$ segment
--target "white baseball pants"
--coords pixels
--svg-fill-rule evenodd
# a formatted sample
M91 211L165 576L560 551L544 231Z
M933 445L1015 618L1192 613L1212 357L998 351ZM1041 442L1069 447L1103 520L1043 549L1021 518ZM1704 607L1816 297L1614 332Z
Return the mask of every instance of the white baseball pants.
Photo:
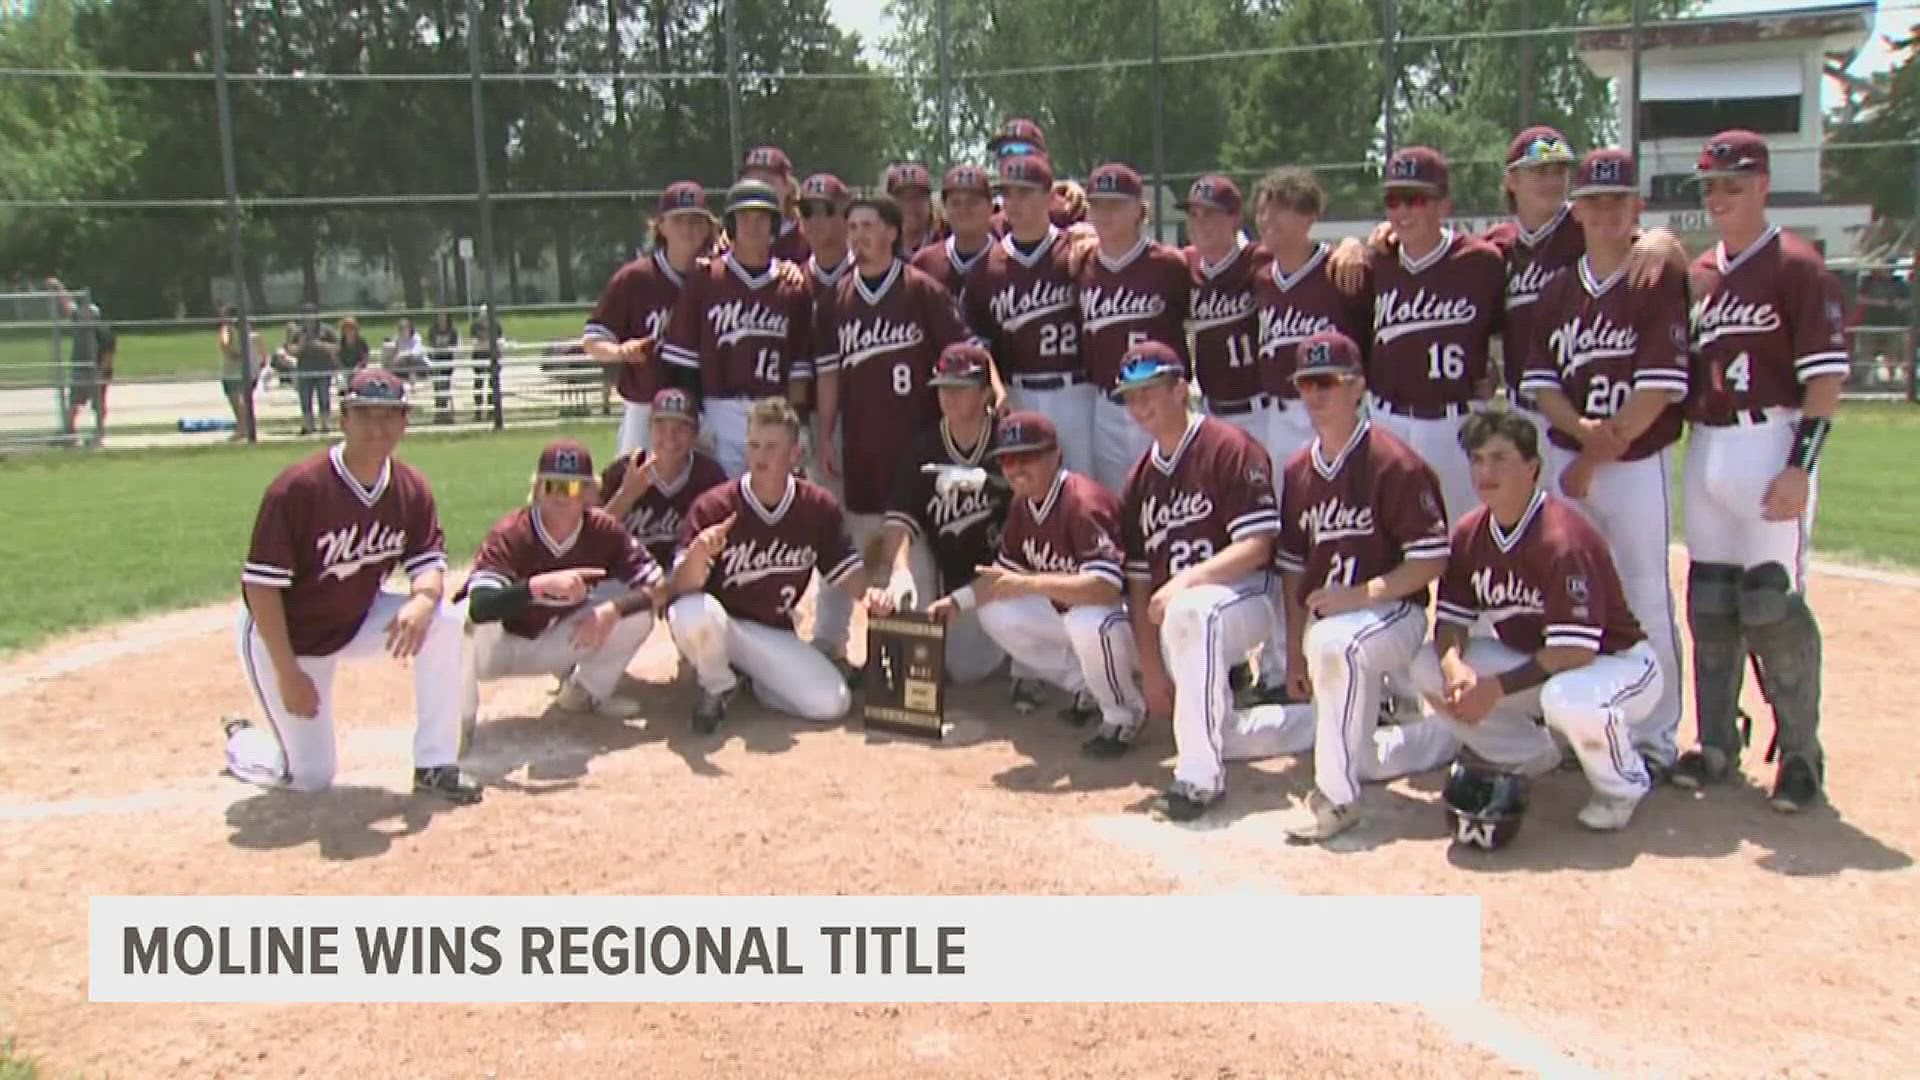
M291 715L282 700L277 672L250 612L242 609L237 628L237 646L243 670L269 724L239 730L224 750L229 770L239 779L264 786L283 786L303 791L322 791L332 784L337 767L333 711L333 678L339 662L386 656L385 632L409 598L384 591L377 595L354 638L338 652L324 657L297 657L297 665L313 681L319 701L316 715L307 718ZM464 611L443 603L433 616L418 654L412 659L416 720L413 754L415 767L426 768L457 763L461 739L460 704Z
M651 404L639 404L624 401L624 409L618 436L618 455L625 458L636 449L650 449L650 434Z
M1284 468L1293 454L1311 445L1316 435L1303 403L1269 396L1269 404L1261 413L1260 429L1255 433L1268 453L1273 470L1276 500L1284 500ZM1277 688L1284 683L1287 645L1286 622L1287 613L1282 575L1276 572L1270 575L1268 598L1273 610L1273 630L1263 650L1260 668L1260 682L1270 688Z
M769 708L818 723L839 718L849 710L852 697L840 673L826 656L790 631L731 617L716 598L705 592L684 595L669 606L668 622L675 644L690 663L703 690L716 695L736 688L739 674L750 678L753 695Z
M1060 614L1043 596L1031 595L985 603L975 610L981 631L1001 650L1020 659L1024 671L1071 694L1087 692L1099 703L1104 724L1130 732L1137 730L1144 712L1132 631L1123 605L1084 605Z
M1451 759L1456 747L1446 730L1414 724L1396 726L1392 732L1378 732L1382 691L1387 677L1404 672L1427 637L1426 611L1400 600L1317 620L1306 629L1303 645L1313 690L1315 722L1315 779L1317 788L1335 804L1346 805L1358 800L1361 782L1382 780L1434 768Z
M752 402L744 398L708 398L703 405L700 440L710 445L712 453L728 477L737 478L745 473L747 468L746 454L747 418Z
M1634 732L1634 742L1656 761L1667 766L1677 759L1677 733L1682 717L1683 677L1669 567L1670 513L1670 448L1639 460L1607 463L1596 468L1586 499L1568 499L1606 538L1630 608L1660 662L1664 686L1657 704ZM1550 446L1549 458L1557 463L1556 477L1577 458L1577 453Z
M623 583L596 586L582 610L549 626L536 640L508 633L500 621L472 626L462 714L464 722L478 717L479 684L508 676L551 675L574 678L597 702L612 698L632 658L644 644L655 625L652 611L638 612L619 621L599 648L585 651L572 643L573 632L594 605L626 595L628 587Z
M1116 494L1122 493L1132 469L1152 445L1152 437L1134 421L1124 405L1117 403L1104 393L1094 399L1092 415L1093 478Z
M1444 418L1428 419L1410 417L1393 411L1383 402L1376 399L1372 405L1372 419L1405 442L1434 470L1440 482L1449 526L1454 524L1469 511L1478 506L1480 501L1471 479L1470 460L1458 440L1458 430L1471 413L1481 411L1484 402L1474 402L1472 408Z
M1518 766L1555 749L1548 727L1561 733L1571 745L1595 793L1611 797L1639 797L1650 788L1650 779L1633 738L1633 728L1651 712L1660 699L1663 679L1655 650L1644 640L1622 654L1597 656L1586 666L1561 673L1528 691L1506 697L1476 724L1462 724L1438 708L1416 726L1441 726L1480 756L1497 765ZM1529 657L1491 638L1470 638L1462 656L1479 677L1492 677L1524 664ZM1429 647L1421 649L1412 666L1414 680L1423 695L1438 699L1445 689L1436 651Z
M1065 468L1085 476L1094 477L1093 440L1093 413L1095 389L1084 382L1048 389L1035 389L1023 384L1029 382L1057 382L1067 376L1027 376L1013 375L1008 386L1008 403L1012 410L1037 412L1047 417L1056 429Z
M1774 522L1762 518L1762 504L1768 486L1784 467L1800 414L1797 409L1766 409L1762 424L1742 423L1727 427L1691 426L1683 474L1685 539L1692 561L1753 568L1774 561L1786 569L1793 591L1804 592L1811 531L1817 501L1818 469L1812 478L1807 509L1796 521Z

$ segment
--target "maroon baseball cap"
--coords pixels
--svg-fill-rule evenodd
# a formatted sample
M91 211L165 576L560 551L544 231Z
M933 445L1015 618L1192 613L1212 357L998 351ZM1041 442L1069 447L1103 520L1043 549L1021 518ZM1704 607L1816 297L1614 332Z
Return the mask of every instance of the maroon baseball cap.
M929 382L930 386L983 387L989 385L990 356L986 349L971 342L961 342L947 346L940 354Z
M1390 158L1383 173L1382 185L1384 189L1414 189L1444 194L1448 189L1448 165L1443 155L1432 147L1414 146L1399 150Z
M1695 177L1699 179L1734 176L1767 175L1770 171L1770 157L1768 145L1761 136L1751 131L1735 129L1722 132L1710 138L1703 147L1696 166Z
M749 150L743 159L742 170L758 169L772 171L784 176L790 176L792 169L791 161L782 149L775 146L760 146Z
M1058 448L1057 432L1053 423L1043 414L1033 411L1016 411L1003 416L998 422L995 433L995 445L989 454L993 457L1044 452Z
M1364 373L1358 346L1354 340L1343 333L1329 330L1317 333L1302 341L1297 348L1297 363L1292 378L1296 380L1303 376L1319 375L1358 376Z
M1551 126L1537 125L1522 130L1511 140L1505 166L1510 170L1518 168L1531 168L1558 164L1573 165L1576 159L1573 149L1563 134Z
M1051 191L1054 181L1054 176L1048 159L1043 156L1031 155L1020 155L1003 159L999 164L997 181L1000 187L1025 187Z
M584 444L572 439L561 439L548 443L539 456L537 474L541 478L590 479L594 477L591 454Z
M1138 172L1124 163L1110 163L1100 166L1093 171L1086 186L1087 199L1141 199L1144 188L1142 179Z
M700 184L690 181L680 181L669 185L661 195L658 203L657 212L661 218L682 214L696 214L711 218L712 214L707 204L705 191Z
M972 192L985 197L991 197L991 181L987 171L977 166L969 164L960 164L950 168L943 178L941 188L943 194L958 192Z
M803 207L810 203L826 203L837 209L845 207L851 200L851 192L840 178L830 173L818 173L808 177L801 183L798 202Z
M392 372L379 368L367 368L354 373L341 400L342 406L376 406L405 408L410 406L408 384Z
M1184 210L1196 205L1203 206L1234 216L1241 215L1244 204L1242 194L1236 184L1228 177L1221 175L1206 175L1194 181L1185 200L1177 205Z
M918 189L931 193L932 182L929 170L924 164L917 162L898 162L888 168L885 178L885 190L891 195L908 189Z
M1138 343L1129 348L1123 357L1112 395L1117 399L1130 392L1162 381L1184 378L1187 373L1186 365L1177 352L1165 343L1150 340Z
M1617 146L1593 150L1582 159L1569 194L1572 198L1593 195L1639 192L1637 170L1631 154Z
M1028 153L1036 152L1045 155L1048 151L1043 130L1037 123L1027 118L1017 117L1006 119L987 146L991 153L1000 154L1003 150L1010 155L1022 152L1017 148L1024 143Z
M686 390L675 387L669 387L658 390L651 403L651 419L668 418L689 423L697 427L699 423L699 414L691 396Z

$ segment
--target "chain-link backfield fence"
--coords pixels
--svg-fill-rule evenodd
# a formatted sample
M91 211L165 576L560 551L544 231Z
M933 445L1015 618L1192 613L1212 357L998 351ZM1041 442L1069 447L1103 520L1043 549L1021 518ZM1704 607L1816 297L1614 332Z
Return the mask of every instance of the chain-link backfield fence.
M422 422L460 425L618 412L606 379L577 344L589 308L615 267L651 245L654 200L668 182L698 179L717 205L749 147L782 146L800 177L822 170L870 187L891 160L985 163L988 134L1009 115L1038 120L1058 175L1083 178L1101 161L1128 161L1149 177L1160 238L1185 240L1178 202L1195 176L1224 171L1247 190L1277 165L1310 165L1329 197L1320 235L1364 235L1380 216L1379 169L1393 147L1426 143L1449 155L1456 224L1477 230L1508 214L1503 154L1514 130L1551 123L1579 149L1618 143L1639 153L1648 201L1643 223L1671 228L1697 253L1714 239L1688 175L1704 138L1729 126L1760 130L1773 146L1772 217L1820 245L1847 288L1855 370L1849 393L1911 397L1919 315L1912 278L1920 168L1920 78L1911 62L1920 0L1727 16L1691 0L1129 0L891 0L881 40L860 41L833 21L825 0L608 0L592 3L265 0L152 3L49 0L0 17L0 442L89 443L100 397L110 438L208 430L249 438L329 425L343 357L392 366L413 378ZM72 408L75 372L100 359L99 391ZM100 316L82 327L62 296L93 304ZM256 340L238 369L221 340Z

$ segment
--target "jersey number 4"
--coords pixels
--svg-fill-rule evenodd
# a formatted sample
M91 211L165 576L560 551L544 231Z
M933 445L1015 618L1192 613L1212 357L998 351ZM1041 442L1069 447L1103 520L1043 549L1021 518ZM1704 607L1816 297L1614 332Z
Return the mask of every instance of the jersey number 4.
M1752 378L1750 353L1742 351L1726 366L1716 379L1716 389L1724 391L1730 387L1736 393L1745 394L1750 390Z

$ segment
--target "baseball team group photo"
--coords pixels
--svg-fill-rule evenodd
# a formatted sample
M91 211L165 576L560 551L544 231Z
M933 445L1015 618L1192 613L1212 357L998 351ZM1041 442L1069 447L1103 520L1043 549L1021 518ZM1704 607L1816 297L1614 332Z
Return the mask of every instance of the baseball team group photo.
M1101 146L1102 123L1043 97L954 99L991 112L976 141L915 154L890 141L852 152L784 124L735 131L725 165L650 166L622 207L644 239L570 289L580 302L507 304L528 236L510 180L477 271L466 245L422 273L485 303L426 308L371 302L302 302L276 352L259 331L282 320L249 296L193 337L219 386L178 392L153 366L175 332L63 264L26 261L0 321L45 300L53 318L61 430L0 460L15 608L0 624L0 827L11 853L0 946L19 959L0 1012L0 1077L135 1074L748 1075L809 1064L839 1075L1882 1075L1905 1067L1920 948L1908 927L1920 826L1903 727L1915 694L1914 352L1911 206L1850 229L1893 253L1886 275L1845 254L1800 191L1802 144L1764 109L1763 61L1723 57L1805 38L1844 82L1852 23L1907 26L1883 4L1836 4L1753 23L1680 9L1578 45L1593 71L1630 52L1637 125L1598 139L1554 105L1502 126L1392 125L1367 169L1233 152L1187 174ZM1180 895L1249 891L1287 895L1479 897L1485 993L1477 1005L446 1005L177 1007L180 1023L135 1032L138 1007L87 1000L88 895ZM1666 48L1720 66L1714 95L1694 91L1634 50ZM913 57L936 4L894 0L891 47ZM1299 0L1273 18L1333 19L1337 0ZM8 375L0 412L45 391ZM240 239L226 287L251 288ZM27 347L0 332L0 374Z

